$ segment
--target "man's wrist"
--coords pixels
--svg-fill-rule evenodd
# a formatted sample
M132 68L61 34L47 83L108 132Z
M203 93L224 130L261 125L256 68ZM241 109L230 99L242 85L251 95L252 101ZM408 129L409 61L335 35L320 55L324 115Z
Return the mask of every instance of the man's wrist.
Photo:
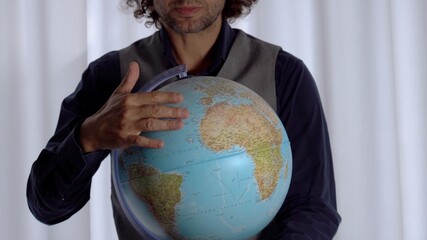
M78 131L78 143L83 152L85 153L97 151L98 149L96 146L95 142L92 137L91 139L92 134L90 134L89 119L87 119L83 121L84 122L80 125L80 129Z

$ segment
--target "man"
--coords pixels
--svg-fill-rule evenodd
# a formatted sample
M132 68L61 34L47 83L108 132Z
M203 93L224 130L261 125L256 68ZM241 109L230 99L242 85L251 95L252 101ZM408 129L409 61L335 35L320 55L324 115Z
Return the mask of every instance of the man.
M274 220L258 235L258 239L332 239L337 230L340 220L336 207L335 187L331 153L326 123L315 83L302 61L277 47L254 38L230 27L226 21L240 16L245 9L249 10L255 0L170 0L128 1L129 6L135 6L135 17L147 16L160 30L153 35L135 43L123 50L110 52L90 64L76 90L63 101L57 128L55 133L34 163L28 180L27 195L29 206L35 217L46 224L54 224L65 220L83 207L89 199L91 180L103 159L110 153L111 149L135 146L146 148L162 148L163 141L144 137L144 132L180 129L190 113L185 109L164 106L169 103L177 103L183 100L182 95L170 92L135 93L135 90L159 72L179 64L186 64L191 75L202 75L223 76L244 83L264 97L277 112L287 131L291 143L293 159L293 169L291 185L286 199ZM120 239L145 239L149 236L139 236L124 215L113 190L112 199L116 227ZM255 77L259 71L265 79Z

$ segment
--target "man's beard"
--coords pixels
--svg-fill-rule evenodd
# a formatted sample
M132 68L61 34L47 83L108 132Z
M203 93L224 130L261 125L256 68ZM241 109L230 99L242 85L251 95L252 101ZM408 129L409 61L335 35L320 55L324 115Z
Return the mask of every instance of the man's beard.
M213 16L211 15L206 15L204 16L200 19L184 24L179 23L179 22L174 19L169 17L170 16L164 16L166 17L162 19L163 24L165 24L176 31L178 33L183 34L194 33L198 33L203 31L209 28L217 19L221 13L222 12L220 12Z

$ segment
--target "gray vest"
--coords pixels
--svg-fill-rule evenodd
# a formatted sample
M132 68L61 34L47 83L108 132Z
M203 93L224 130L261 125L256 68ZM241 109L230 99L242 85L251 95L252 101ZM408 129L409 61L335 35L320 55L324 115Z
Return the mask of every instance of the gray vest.
M252 37L239 30L224 64L220 70L217 76L238 82L250 88L266 100L275 111L276 109L275 70L277 55L281 48ZM121 78L125 76L130 62L134 61L138 62L141 70L139 79L136 88L138 88L158 74L166 70L169 64L163 56L163 49L159 32L158 32L129 46L119 52L120 56ZM120 205L113 186L111 195L115 222L118 235L121 240L152 239L147 235L141 236L128 219Z

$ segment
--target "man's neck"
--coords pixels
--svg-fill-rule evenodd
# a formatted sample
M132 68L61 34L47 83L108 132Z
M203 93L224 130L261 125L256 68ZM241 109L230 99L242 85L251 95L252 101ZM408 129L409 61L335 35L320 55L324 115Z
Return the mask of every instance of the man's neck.
M164 28L167 32L170 39L173 50L173 54L175 59L178 64L186 64L187 68L190 73L196 73L200 72L209 68L213 61L212 54L213 56L212 50L220 32L221 28L222 20L220 16L210 27L203 31L198 33L184 34L179 33L167 27Z

